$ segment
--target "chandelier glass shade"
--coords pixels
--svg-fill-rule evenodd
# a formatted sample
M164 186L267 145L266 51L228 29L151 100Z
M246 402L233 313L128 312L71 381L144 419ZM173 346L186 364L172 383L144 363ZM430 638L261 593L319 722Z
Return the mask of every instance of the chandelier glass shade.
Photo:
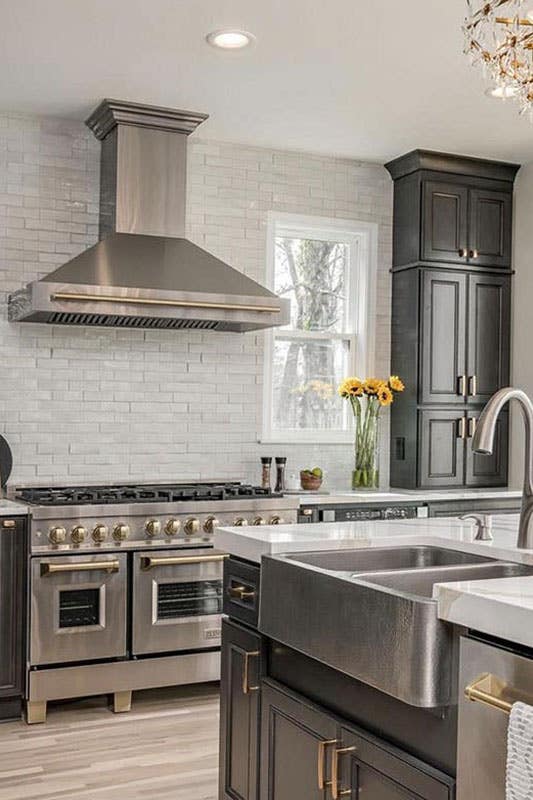
M465 38L465 51L471 58L473 64L480 65L491 82L494 96L506 98L511 97L519 101L521 111L533 112L533 0L527 3L522 0L467 0L468 14L463 27Z

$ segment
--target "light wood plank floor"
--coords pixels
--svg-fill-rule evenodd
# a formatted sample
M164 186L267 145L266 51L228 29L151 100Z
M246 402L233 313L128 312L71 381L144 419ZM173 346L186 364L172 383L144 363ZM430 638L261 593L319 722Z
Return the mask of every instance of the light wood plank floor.
M219 697L216 683L191 687L152 690L134 693L132 712L116 715L109 711L103 697L50 705L46 724L29 726L20 721L0 724L0 800L144 800L217 800Z

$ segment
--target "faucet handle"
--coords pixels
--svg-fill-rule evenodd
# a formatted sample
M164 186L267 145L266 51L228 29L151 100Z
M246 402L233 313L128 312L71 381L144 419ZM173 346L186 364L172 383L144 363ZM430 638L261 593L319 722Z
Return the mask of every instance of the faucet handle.
M483 514L469 513L459 517L461 521L472 520L475 522L477 530L474 540L477 541L493 541L492 530L492 521L490 517Z

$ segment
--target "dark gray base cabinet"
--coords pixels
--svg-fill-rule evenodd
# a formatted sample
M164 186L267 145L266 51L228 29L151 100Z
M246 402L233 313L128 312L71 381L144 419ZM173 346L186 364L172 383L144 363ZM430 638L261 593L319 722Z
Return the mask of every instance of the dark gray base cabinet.
M261 743L261 777L260 800L326 800L343 797L353 798L366 797L372 800L449 800L454 796L454 780L411 757L354 726L344 724L334 716L273 682L266 680L262 682Z
M258 800L259 730L259 721L261 694L259 685L261 669L261 652L262 644L260 635L224 618L222 625L221 680L220 766L219 771L220 800Z
M24 684L25 600L26 529L26 518L22 517L0 518L0 720L20 717Z

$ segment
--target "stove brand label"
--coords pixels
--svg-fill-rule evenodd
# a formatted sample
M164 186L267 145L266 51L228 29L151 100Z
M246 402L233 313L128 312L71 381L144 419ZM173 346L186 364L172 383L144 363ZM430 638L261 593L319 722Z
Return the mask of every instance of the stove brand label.
M204 636L206 640L220 639L221 635L221 628L215 628L211 629L208 629L204 630Z

